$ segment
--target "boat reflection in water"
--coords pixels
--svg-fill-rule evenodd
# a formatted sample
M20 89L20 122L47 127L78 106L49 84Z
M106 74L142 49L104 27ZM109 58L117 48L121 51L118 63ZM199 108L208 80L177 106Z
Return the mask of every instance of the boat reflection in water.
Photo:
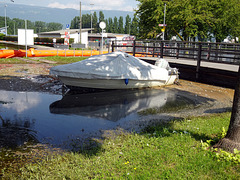
M144 89L140 90L116 90L83 94L78 94L72 95L68 94L64 96L61 100L55 102L50 105L50 112L56 114L73 115L77 115L89 117L94 118L99 118L115 122L133 113L135 113L148 108L160 107L164 106L169 98L169 93L162 89ZM171 100L174 100L174 96L171 92Z

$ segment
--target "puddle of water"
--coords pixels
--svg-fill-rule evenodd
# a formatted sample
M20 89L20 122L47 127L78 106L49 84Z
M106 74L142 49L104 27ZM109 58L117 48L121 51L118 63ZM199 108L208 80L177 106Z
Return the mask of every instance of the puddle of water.
M136 121L140 116L171 111L178 111L185 108L189 108L189 106L195 107L203 102L195 100L188 95L182 96L178 91L164 90L149 90L110 91L70 95L63 96L37 92L30 92L0 91L0 147L17 147L25 143L30 141L35 143L39 142L59 146L73 138L79 137L83 138L92 137L99 135L101 130L107 130L116 128L130 121Z

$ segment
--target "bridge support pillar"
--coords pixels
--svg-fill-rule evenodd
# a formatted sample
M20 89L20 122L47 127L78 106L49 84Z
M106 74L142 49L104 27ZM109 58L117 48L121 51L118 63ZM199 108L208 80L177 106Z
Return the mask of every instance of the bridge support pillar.
M201 62L201 58L202 44L199 44L198 49L197 63L196 72L196 81L200 80L199 79L199 77Z

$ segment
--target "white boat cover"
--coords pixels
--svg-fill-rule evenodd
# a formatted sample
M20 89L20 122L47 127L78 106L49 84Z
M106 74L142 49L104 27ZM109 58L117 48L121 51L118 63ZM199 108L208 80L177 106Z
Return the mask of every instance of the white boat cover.
M114 52L112 53L104 54L91 57L85 60L74 63L57 66L50 69L50 74L53 75L68 77L86 79L124 79L147 80L165 80L165 81L169 78L167 70L163 68L152 65L126 53L120 52Z

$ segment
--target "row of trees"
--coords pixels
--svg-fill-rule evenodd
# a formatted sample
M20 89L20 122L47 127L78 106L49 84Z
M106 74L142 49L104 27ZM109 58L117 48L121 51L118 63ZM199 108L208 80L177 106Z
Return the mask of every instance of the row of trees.
M30 29L34 29L34 33L45 32L58 30L63 28L62 24L53 22L49 23L44 22L42 21L38 21L32 22L28 20L27 21L27 27ZM11 19L8 17L6 18L8 29L7 27L7 31L8 35L12 35L17 34L17 29L24 29L25 27L25 20L16 18ZM1 17L0 15L0 27L5 27L5 17Z
M202 41L215 40L218 42L222 42L228 36L232 38L238 37L240 33L240 0L230 0L226 1L222 0L203 0L199 1L185 0L136 0L139 1L139 5L133 18L128 15L124 19L121 15L119 18L115 17L105 18L103 12L100 10L98 17L95 11L93 14L82 14L82 28L91 28L91 22L95 33L100 32L99 22L103 21L107 24L105 31L109 33L122 33L134 35L139 38L157 38L161 33L163 28L158 26L163 23L164 15L164 4L166 4L166 22L167 26L165 32L165 39L169 39L173 36L180 35L185 40L193 39ZM63 28L62 24L58 23L47 23L40 21L32 22L28 20L28 28L34 29L35 33L58 30ZM16 29L25 27L25 21L17 18L11 19L7 17L8 34L17 34ZM79 29L79 16L75 16L71 22L70 28L75 29ZM0 27L4 27L5 19L4 17L0 17Z
M112 33L129 34L133 35L138 36L138 20L135 14L132 20L128 14L125 19L125 24L122 16L121 15L118 19L115 15L114 19L111 18L105 19L102 10L101 12L100 10L98 18L96 13L95 11L92 15L90 14L83 14L82 17L82 28L91 28L91 21L92 23L92 28L94 28L94 33L98 33L101 32L99 25L100 22L103 21L106 23L106 27L105 32ZM34 33L36 33L52 31L58 30L63 28L63 25L59 23L53 23L55 22L47 23L42 21L38 21L32 22L28 20L27 25L29 29L34 29ZM16 18L11 19L7 16L8 35L12 35L17 34L17 29L24 29L25 27L25 20L20 19ZM70 28L73 29L79 29L80 23L79 18L80 20L79 16L75 16L71 22L71 24ZM0 17L0 27L5 27L5 17Z
M174 35L180 34L185 40L193 39L197 39L203 41L211 40L212 38L219 42L223 41L228 35L233 38L239 36L240 32L240 0L203 0L199 1L193 0L136 0L139 1L139 7L136 12L139 18L139 27L140 33L142 38L154 38L161 33L161 29L158 25L163 23L164 15L164 4L166 4L166 21L167 27L165 33L166 39L170 39Z
M116 16L113 18L110 17L107 19L104 18L104 15L102 11L101 12L100 10L98 18L97 15L95 11L92 15L90 14L83 14L82 17L82 28L94 28L94 33L98 33L102 31L99 27L99 23L103 21L106 23L106 27L105 32L110 33L130 34L133 35L138 36L138 20L136 15L135 15L132 20L131 18L128 14L125 18L125 24L123 18L121 15L118 19ZM80 18L81 17L77 16L71 21L71 29L79 29L80 23ZM92 26L91 24L92 21Z

